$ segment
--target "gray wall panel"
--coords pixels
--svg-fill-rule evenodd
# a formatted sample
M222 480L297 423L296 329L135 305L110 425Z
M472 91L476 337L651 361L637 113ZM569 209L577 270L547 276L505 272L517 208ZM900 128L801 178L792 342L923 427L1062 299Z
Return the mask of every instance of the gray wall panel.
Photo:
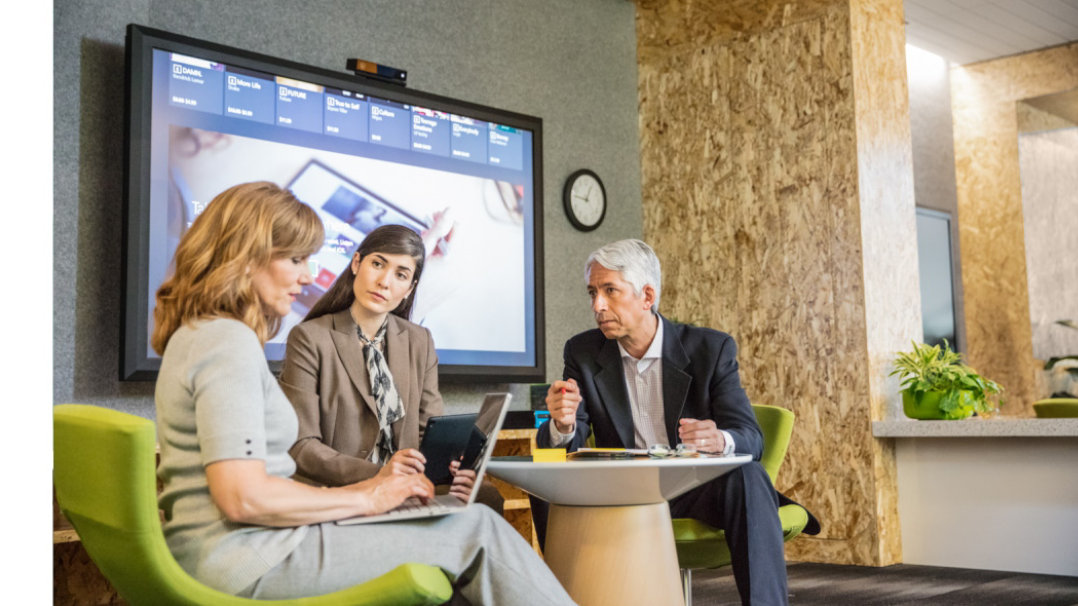
M924 50L907 47L907 69L908 77L915 194L916 206L949 213L952 220L953 296L955 307L955 329L956 341L952 346L964 351L966 347L964 301L961 274L961 255L957 234L958 221L952 115L950 89L950 66L944 59L928 54Z

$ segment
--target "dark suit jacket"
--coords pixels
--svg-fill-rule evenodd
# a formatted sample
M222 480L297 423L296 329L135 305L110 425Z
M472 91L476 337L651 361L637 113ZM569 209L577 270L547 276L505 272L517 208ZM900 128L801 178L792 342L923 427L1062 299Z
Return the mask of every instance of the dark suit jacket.
M763 449L762 435L748 398L740 384L736 345L732 337L716 330L674 323L660 316L665 331L662 349L664 414L669 446L679 443L677 429L679 418L712 419L718 427L732 435L738 453L750 454L758 461ZM576 432L569 447L571 451L583 446L589 435L589 427L594 430L596 447L634 447L634 427L620 354L616 341L608 339L596 328L577 335L567 342L564 351L565 368L563 377L575 379L580 387L583 401L577 412ZM536 435L540 447L550 447L549 428L544 425Z
M300 323L290 332L279 382L296 411L299 422L298 440L289 451L296 462L299 475L323 484L342 485L373 477L381 467L366 460L377 441L378 426L376 407L362 350L350 312L346 310ZM437 354L429 330L390 314L385 347L387 363L404 406L405 417L392 425L396 448L417 448L429 417L443 414L443 403L438 388Z
M737 454L749 454L758 462L763 452L763 437L749 400L740 383L736 343L730 335L716 330L671 322L660 315L664 331L662 350L662 372L665 422L669 446L678 444L678 418L710 419L715 421L718 428L732 434ZM565 345L563 379L576 379L584 399L577 411L575 433L567 449L572 452L586 444L590 429L594 431L596 447L635 447L635 432L620 354L616 341L608 339L596 328L572 337ZM542 448L551 448L549 419L537 430L537 445ZM810 521L805 531L808 535L820 532L817 520L809 513ZM779 505L795 503L778 492Z

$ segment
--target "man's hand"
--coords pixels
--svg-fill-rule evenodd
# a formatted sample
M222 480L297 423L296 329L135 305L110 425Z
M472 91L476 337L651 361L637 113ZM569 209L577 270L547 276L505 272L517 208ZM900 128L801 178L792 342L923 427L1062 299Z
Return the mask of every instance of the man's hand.
M574 378L567 381L555 381L549 388L545 401L552 420L558 432L562 434L572 433L575 429L576 412L582 400L579 387Z
M713 420L699 420L688 418L680 418L678 432L680 441L684 444L694 446L698 452L717 453L722 453L725 447L725 439Z
M426 461L422 453L416 449L402 449L394 453L378 472L378 476L423 474Z

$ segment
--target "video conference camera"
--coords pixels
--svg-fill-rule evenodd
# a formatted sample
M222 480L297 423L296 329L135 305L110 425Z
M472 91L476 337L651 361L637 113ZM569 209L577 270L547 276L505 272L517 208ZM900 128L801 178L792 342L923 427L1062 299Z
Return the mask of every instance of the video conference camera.
M385 65L356 58L349 58L346 64L346 68L359 76L368 77L384 82L405 86L407 82L407 71Z

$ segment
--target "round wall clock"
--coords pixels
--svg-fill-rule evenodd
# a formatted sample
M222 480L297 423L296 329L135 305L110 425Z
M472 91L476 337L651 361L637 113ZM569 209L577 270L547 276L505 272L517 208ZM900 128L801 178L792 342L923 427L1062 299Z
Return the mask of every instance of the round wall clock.
M563 191L563 203L566 214L571 224L577 229L583 231L590 231L596 229L604 219L607 203L605 189L602 182L596 173L587 169L580 169L571 174L567 179Z

